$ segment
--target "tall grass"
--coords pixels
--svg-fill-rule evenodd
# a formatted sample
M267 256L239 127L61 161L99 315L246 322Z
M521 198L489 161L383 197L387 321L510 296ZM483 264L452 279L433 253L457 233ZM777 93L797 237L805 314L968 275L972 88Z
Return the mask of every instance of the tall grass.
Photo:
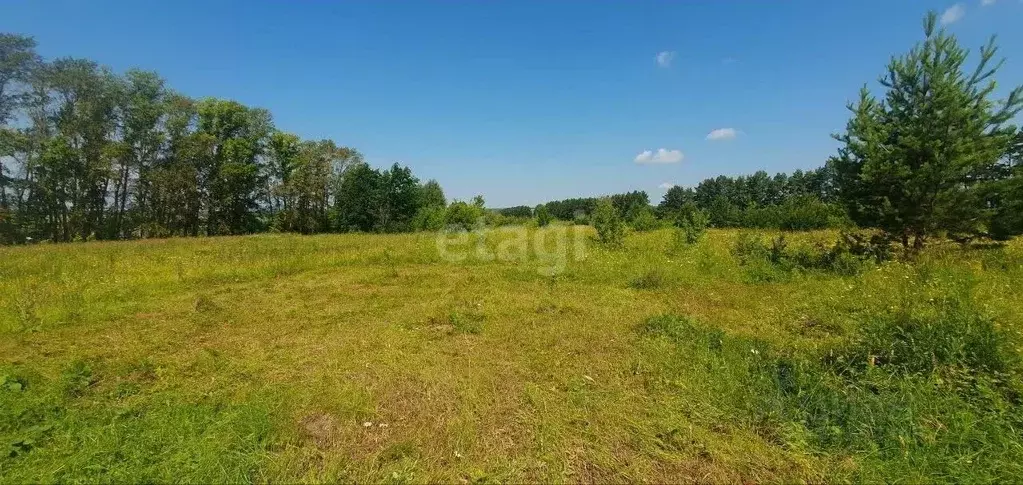
M699 398L724 413L719 415L789 449L824 456L859 456L860 466L843 471L845 479L864 481L897 481L946 480L965 482L1023 479L1023 451L1017 433L1023 423L1021 367L1014 334L1000 329L972 300L971 284L917 273L914 285L940 285L939 296L922 301L911 299L889 311L859 315L863 322L842 340L814 351L769 345L756 339L728 335L685 316L667 315L650 318L640 328L642 335L670 340L676 346L675 357L683 362L666 371L687 384L684 388L703 387L708 391Z

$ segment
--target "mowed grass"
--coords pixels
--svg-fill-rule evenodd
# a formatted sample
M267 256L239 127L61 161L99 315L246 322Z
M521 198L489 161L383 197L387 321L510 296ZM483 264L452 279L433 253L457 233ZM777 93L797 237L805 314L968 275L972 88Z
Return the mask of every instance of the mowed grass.
M779 270L739 265L731 251L739 232L714 229L695 247L675 247L670 230L630 234L624 249L607 250L588 242L584 259L570 253L563 272L548 275L549 262L534 258L516 261L441 258L434 235L276 235L0 248L0 482L105 481L263 482L278 481L443 482L901 481L1023 480L1023 450L1016 425L1023 424L1013 368L960 374L900 371L894 356L874 367L871 353L849 352L852 372L830 370L844 344L901 314L942 321L950 308L962 309L963 322L991 322L1013 356L1023 322L1023 243L977 249L937 244L914 261L866 265L856 277L812 270ZM788 234L791 246L834 241L835 233ZM973 356L969 344L949 354Z

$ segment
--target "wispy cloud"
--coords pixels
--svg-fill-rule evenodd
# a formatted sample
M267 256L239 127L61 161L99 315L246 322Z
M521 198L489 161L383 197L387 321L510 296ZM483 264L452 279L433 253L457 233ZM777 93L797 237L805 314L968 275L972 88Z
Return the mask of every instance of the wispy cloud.
M981 5L984 6L989 6L995 4L997 0L981 0Z
M736 63L737 61L735 58L731 57L726 57L721 60L722 65L730 65Z
M638 164L664 164L677 163L683 160L684 154L679 150L672 150L661 148L655 151L647 150L640 153L635 157L634 162Z
M949 25L963 18L966 12L964 7L960 2L945 10L940 19L941 23L944 25Z
M664 68L670 67L670 66L674 59L676 54L672 51L663 51L658 53L655 57L655 61L658 66Z
M721 128L711 131L706 137L706 139L712 141L717 141L730 140L736 138L738 131L733 128Z
M668 182L664 182L657 187L664 190L667 190L672 188L675 187L676 184Z

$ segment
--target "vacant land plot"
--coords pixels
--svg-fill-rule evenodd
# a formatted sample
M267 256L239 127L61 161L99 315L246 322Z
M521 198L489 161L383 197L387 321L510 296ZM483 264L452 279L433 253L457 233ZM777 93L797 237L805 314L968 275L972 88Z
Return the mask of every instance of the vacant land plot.
M0 481L445 481L681 481L960 480L1023 479L1017 331L1023 327L1023 244L984 248L936 245L911 262L862 263L839 272L734 255L738 231L712 231L697 245L677 248L669 230L629 235L622 250L588 245L584 258L570 257L563 272L548 276L543 260L442 259L434 235L278 235L0 248ZM835 241L834 232L788 235L789 252Z

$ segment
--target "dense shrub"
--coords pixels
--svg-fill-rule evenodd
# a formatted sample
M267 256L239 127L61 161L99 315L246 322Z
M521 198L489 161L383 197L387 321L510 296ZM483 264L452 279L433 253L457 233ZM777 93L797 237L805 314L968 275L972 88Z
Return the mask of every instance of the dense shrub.
M636 212L630 224L633 229L637 231L651 231L661 227L661 223L657 218L652 208L646 206L636 210Z
M779 213L778 222L778 227L784 230L805 231L810 230L842 227L849 224L845 211L838 205L825 203L813 196L802 196L788 199L783 205L776 206Z
M674 227L673 232L673 245L676 249L696 244L704 235L709 222L709 218L705 212L696 208L694 205L690 204L681 209L675 216L673 223Z
M482 198L477 196L471 203L460 201L454 201L448 206L445 216L445 224L449 227L468 230L483 222L486 214Z
M844 209L837 205L823 202L817 196L804 195L787 198L784 202L761 205L738 206L722 196L713 200L705 206L711 226L720 228L729 227L760 229L778 229L796 231L847 227L850 223Z
M740 232L732 248L732 254L736 259L740 265L748 265L756 261L769 260L769 251L767 247L756 234L745 232Z
M550 212L545 205L538 205L534 211L535 215L536 222L538 227L544 227L548 225L552 222L553 218Z
M412 221L412 225L415 230L424 231L434 231L442 229L446 222L446 208L442 206L422 207L416 214Z
M829 272L844 276L852 276L861 272L865 264L872 259L878 260L868 253L859 254L852 252L843 237L830 247L822 245L790 247L784 234L771 239L770 243L766 243L758 236L745 232L740 234L732 249L732 253L740 265L746 269L747 276L759 282L780 280L778 272L788 273L794 270L816 270Z
M891 260L895 253L892 240L883 233L877 232L863 232L865 231L853 232L845 231L840 234L839 239L836 243L836 247L840 247L844 251L855 256L871 259L878 263Z
M625 229L625 225L618 212L611 203L609 199L605 198L598 201L592 217L592 223L597 232L598 240L605 245L615 247L619 247L624 243Z
M508 216L496 211L484 211L483 223L489 227L497 227L515 225L525 225L531 222L533 219L532 217Z

